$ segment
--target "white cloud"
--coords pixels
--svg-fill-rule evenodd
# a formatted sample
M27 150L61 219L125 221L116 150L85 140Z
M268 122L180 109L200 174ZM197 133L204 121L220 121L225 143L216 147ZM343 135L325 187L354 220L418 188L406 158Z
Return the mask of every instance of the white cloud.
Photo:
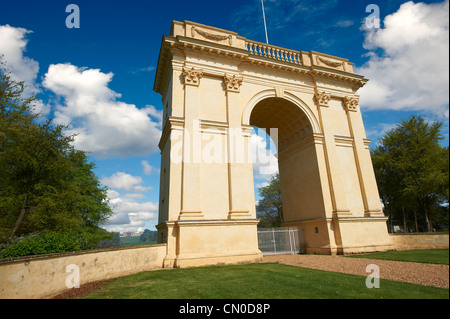
M111 202L113 206L121 213L133 213L137 214L138 213L147 214L152 213L152 215L144 215L148 218L154 218L154 212L158 211L158 205L152 202L141 202L143 203L136 202L130 199L123 198L119 198Z
M337 27L346 28L352 26L354 23L354 21L350 20L340 20L336 22L335 26Z
M42 85L64 99L64 105L56 105L55 116L55 122L71 125L68 134L78 134L75 139L74 146L79 149L92 152L99 158L114 156L126 157L132 155L143 155L157 151L157 147L161 133L160 127L160 119L155 123L150 117L154 117L158 114L153 105L140 109L133 105L116 100L122 96L107 87L113 76L113 73L104 73L97 69L79 68L70 64L50 65Z
M32 33L32 31L22 28L18 28L8 25L0 26L0 55L3 55L2 61L11 72L11 79L18 81L24 81L26 85L24 91L24 95L27 97L40 92L40 86L36 81L39 70L39 63L36 61L24 55L26 51L26 47L28 43L27 35ZM46 116L50 111L50 106L41 101L43 100L35 99L33 108L35 113L41 113Z
M120 193L114 190L108 189L107 192L107 197L111 200L113 200L119 197L120 195Z
M267 147L266 137L259 133L260 131L259 129L257 134L252 134L250 139L251 143L252 154L253 170L255 179L270 179L272 175L278 172L278 160L274 154L274 148L273 144L268 150Z
M130 231L133 232L146 228L153 228L151 227L157 224L158 204L151 202L137 202L130 198L116 198L110 201L111 208L116 212L110 219L108 223L105 227L108 231L121 232L126 232Z
M125 194L124 197L128 198L137 199L142 199L147 197L144 194L140 193L127 193L129 194Z
M105 227L108 231L121 232L135 232L147 228L151 228L157 223L158 209L158 203L145 200L146 196L141 193L151 189L151 187L146 187L142 186L142 178L138 176L134 176L121 172L115 174L100 181L104 184L109 187L122 190L134 192L122 195L116 190L108 189L108 196L110 200L109 205L115 213L109 220Z
M24 81L30 86L33 93L38 90L35 86L35 82L39 69L39 62L25 56L24 55L28 41L25 36L33 32L23 28L16 28L8 25L4 25L0 27L0 54L3 54L8 67L11 71L13 80Z
M149 67L134 68L130 69L130 71L129 72L133 74L137 74L143 72L151 72L155 70L156 68L153 66L147 66Z
M141 164L143 168L145 176L146 175L150 175L152 172L154 168L151 166L147 160L143 160L142 159Z
M365 29L366 33L364 47L369 50L367 63L355 70L369 79L368 84L359 91L361 97L360 102L362 107L370 110L383 109L419 111L430 112L439 116L448 118L449 74L449 1L447 0L441 3L429 4L408 2L401 5L398 11L385 17L382 28Z
M266 187L270 185L270 183L268 182L262 182L264 183L259 183L255 184L255 187L258 188Z
M122 172L117 172L111 176L101 179L101 183L110 188L115 189L125 190L129 192L142 193L150 191L153 188L149 186L142 186L143 181L140 176L133 176L129 174Z

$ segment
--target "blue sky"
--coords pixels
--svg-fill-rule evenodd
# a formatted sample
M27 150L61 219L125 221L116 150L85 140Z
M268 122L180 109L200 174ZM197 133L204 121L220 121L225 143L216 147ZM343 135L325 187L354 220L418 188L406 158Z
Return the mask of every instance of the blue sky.
M80 0L62 1L2 0L0 15L0 51L16 78L28 82L28 93L37 93L39 97L38 108L57 122L70 124L70 133L78 133L76 147L91 151L91 158L97 165L96 174L110 189L110 197L117 213L106 228L115 231L134 231L146 228L153 229L157 221L160 155L157 146L161 129L161 97L152 90L162 36L169 33L172 20L189 20L237 32L250 39L265 42L265 37L260 0L202 1L84 1ZM431 121L438 120L444 123L444 144L448 146L449 26L448 1L407 2L403 1L295 0L264 0L269 40L271 44L298 50L313 50L347 58L354 63L356 71L371 80L361 91L360 103L368 137L374 146L383 132L411 114L421 114ZM65 23L67 18L66 7L72 3L77 4L80 10L80 28L67 28ZM380 28L365 28L365 19L372 13L365 10L370 3L379 7ZM254 185L260 185L268 180L271 176L259 176Z

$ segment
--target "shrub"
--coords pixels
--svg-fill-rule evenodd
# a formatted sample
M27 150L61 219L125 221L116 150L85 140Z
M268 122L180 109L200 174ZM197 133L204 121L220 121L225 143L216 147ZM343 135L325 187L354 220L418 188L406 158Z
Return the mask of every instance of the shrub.
M109 233L105 231L98 231L100 232L88 233L66 233L48 232L37 234L27 236L23 238L17 238L11 241L7 245L3 245L2 249L0 252L0 258L8 258L35 255L55 253L75 251L103 248L116 247L120 246L120 242L117 242L113 233Z

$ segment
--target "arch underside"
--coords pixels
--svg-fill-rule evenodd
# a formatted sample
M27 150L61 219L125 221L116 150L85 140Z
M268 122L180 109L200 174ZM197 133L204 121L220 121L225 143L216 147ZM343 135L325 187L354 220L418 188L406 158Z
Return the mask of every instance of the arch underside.
M312 135L313 131L312 127L306 115L300 108L290 101L281 98L271 97L258 102L256 106L253 109L250 116L250 125L256 126L265 130L272 138L279 152L307 137Z
M280 182L284 221L299 220L309 218L324 218L326 214L319 169L318 164L317 151L313 143L302 143L313 135L313 129L304 111L292 102L281 98L271 97L260 101L254 106L250 116L250 124L259 128L266 129L266 133L270 135L277 148Z

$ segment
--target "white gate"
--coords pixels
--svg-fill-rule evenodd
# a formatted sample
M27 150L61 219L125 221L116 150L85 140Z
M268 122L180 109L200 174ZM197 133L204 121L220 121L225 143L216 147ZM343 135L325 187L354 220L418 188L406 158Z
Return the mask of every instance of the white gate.
M279 227L281 228L258 228L258 244L259 248L263 255L280 254L294 254L305 253L305 246L304 236L302 228L289 227L285 228Z

